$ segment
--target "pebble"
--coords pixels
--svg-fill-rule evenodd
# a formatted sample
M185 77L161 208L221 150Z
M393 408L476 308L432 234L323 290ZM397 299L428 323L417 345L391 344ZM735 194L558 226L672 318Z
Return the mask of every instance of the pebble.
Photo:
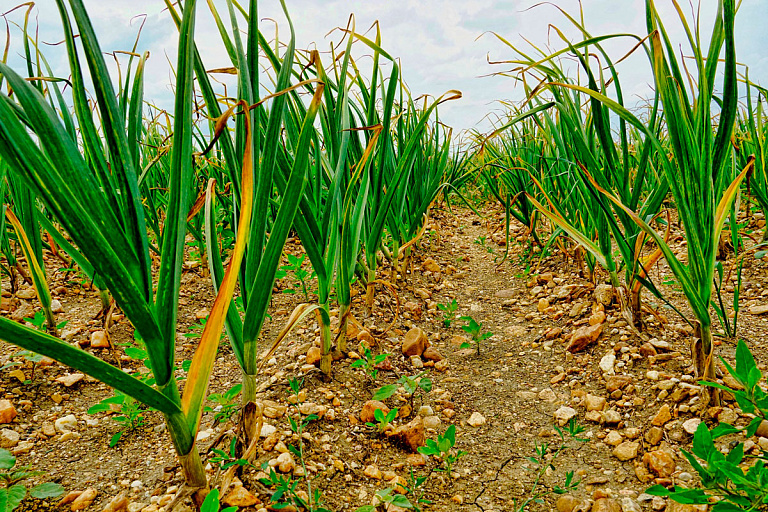
M564 426L573 418L577 415L577 411L570 407L562 406L554 412L554 417L560 426Z
M486 419L483 415L478 412L473 412L469 419L467 421L468 424L474 427L478 427L483 425L486 423Z
M615 447L623 442L623 438L621 434L615 430L611 430L605 438L604 441L605 443Z
M0 424L4 424L11 423L17 415L17 411L13 405L9 400L0 400Z
M54 423L54 427L57 432L64 433L71 431L77 428L77 418L71 414L66 416L56 419Z
M390 411L389 407L381 401L369 400L363 406L360 416L361 421L365 423L371 423L376 422L375 415L375 410L382 410L385 415Z
M666 478L671 476L675 470L675 463L673 458L666 452L662 450L655 450L646 453L643 457L643 461L649 470L661 478Z
M652 424L655 426L662 426L666 423L672 418L669 405L664 403L652 420Z
M19 444L20 437L19 433L13 430L9 429L2 429L0 432L0 448L10 448L14 447Z
M106 332L102 330L98 330L91 333L90 340L90 344L92 348L109 348L110 344Z
M85 376L81 373L73 373L75 374L70 374L59 377L54 380L68 388L79 382L83 380Z
M557 396L553 390L549 388L547 388L538 393L538 397L540 400L551 403L557 401Z
M232 488L232 490L223 498L222 503L227 506L234 507L248 507L259 504L262 502L243 486L239 485Z
M375 465L368 465L364 470L364 475L369 478L380 480L382 479L382 473L379 468Z
M92 504L98 494L96 490L92 488L88 488L79 495L72 503L70 508L73 511L83 510Z
M625 441L620 444L613 449L613 455L622 461L627 461L633 459L637 457L640 444L639 442L629 441Z
M610 375L615 373L614 366L616 361L616 357L614 353L610 352L601 358L599 365L599 367L604 374Z
M629 497L624 497L621 501L621 512L642 512L641 506L638 502L633 499Z
M418 327L413 327L406 334L402 344L402 353L407 356L421 356L429 345L429 341L427 336L422 329Z
M687 420L682 424L683 430L689 434L693 435L702 421L700 418L691 418Z
M572 335L570 342L566 349L569 352L574 353L582 351L595 342L596 342L602 331L604 324L598 324L596 325L590 325L578 328Z
M603 397L587 394L584 401L587 411L601 411L605 408L607 404L607 400Z

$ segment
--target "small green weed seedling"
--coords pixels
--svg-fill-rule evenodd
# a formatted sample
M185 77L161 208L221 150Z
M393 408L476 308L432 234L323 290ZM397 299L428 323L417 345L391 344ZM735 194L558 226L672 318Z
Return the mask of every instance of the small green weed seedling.
M198 321L199 322L190 326L190 331L182 336L186 338L200 338L204 329L205 325L207 321L207 318L203 318Z
M226 391L222 393L214 393L208 396L208 400L218 404L214 407L208 406L204 406L203 412L214 412L214 423L221 423L230 419L238 410L239 406L236 400L241 392L242 384L236 384Z
M109 447L113 447L117 445L124 435L134 431L143 426L145 420L141 406L136 400L129 396L116 391L114 396L105 399L89 408L87 412L90 414L95 414L101 412L108 412L113 410L112 405L119 405L120 414L111 416L111 419L120 425L121 429L110 438Z
M425 376L427 372L423 372L413 377L402 375L396 384L385 385L379 388L373 395L373 400L383 401L391 397L397 390L401 385L409 398L409 402L412 410L414 409L413 405L415 394L419 391L425 393L429 393L432 388L432 380Z
M545 504L544 497L554 494L563 494L575 490L581 481L574 481L574 471L566 472L565 480L562 486L556 485L550 487L540 487L541 480L548 470L556 470L555 461L567 450L574 449L576 445L571 445L570 440L579 443L586 443L588 439L577 437L586 429L576 423L572 418L565 432L557 424L554 427L560 439L558 445L554 446L547 442L541 443L535 447L535 455L527 458L532 466L524 466L525 470L535 472L534 482L531 489L525 494L529 495L518 505L517 499L513 500L515 512L525 512L528 506L534 503L541 505Z
M24 322L25 321L29 323L37 330L43 332L47 332L46 319L45 314L41 311L36 311L34 317L30 318L24 318ZM57 324L57 332L67 325L68 321L65 320Z
M736 367L734 368L723 359L721 360L733 377L744 389L736 390L714 382L700 380L699 384L720 389L732 394L742 411L746 414L755 416L746 428L738 428L722 422L711 431L704 421L700 423L693 437L692 452L681 450L700 478L699 488L687 488L676 486L670 490L660 485L649 488L646 492L653 495L667 497L681 504L709 504L715 495L718 500L711 509L712 512L731 512L764 510L768 499L768 452L763 451L758 456L746 455L743 441L729 445L731 450L724 454L714 442L724 436L742 433L748 438L754 436L761 423L768 418L768 395L760 383L763 376L745 342L740 340L735 351Z
M373 356L369 348L361 345L361 349L363 353L363 357L354 361L350 366L353 368L362 368L371 381L375 381L378 375L378 370L374 367L384 362L389 354L386 353Z
M443 312L443 317L442 319L444 327L448 328L451 324L455 317L455 314L458 309L458 304L455 298L451 303L447 304L443 304L441 303L437 304L438 309Z
M289 475L279 475L266 462L262 465L262 469L268 476L259 480L263 485L275 489L270 499L275 505L274 509L280 509L292 507L310 512L331 512L323 506L322 490L312 488L312 479L304 478L306 485L306 494L298 490L301 479L294 479ZM289 449L304 470L304 475L308 474L305 461L303 439L302 433L309 424L318 419L317 415L313 414L297 421L290 414L288 418L291 430L295 433L298 439L298 445L289 445ZM292 406L300 419L301 417L298 407L300 402L299 395L304 383L303 379L290 378L289 383L289 389L294 398Z
M40 499L56 498L64 493L64 487L57 483L47 482L28 489L23 482L24 480L44 474L44 472L30 470L27 466L16 467L16 459L8 450L0 448L0 479L4 485L0 490L0 512L12 512L28 495L33 498Z
M455 441L455 425L450 425L446 430L444 434L438 436L437 440L430 439L426 441L426 446L418 447L418 452L427 456L434 456L441 460L443 467L437 471L444 470L450 474L454 464L462 457L468 453L463 450L454 451Z
M226 470L233 466L241 466L251 465L251 463L244 459L238 458L236 454L237 446L237 437L233 437L230 444L229 452L216 448L210 450L216 455L210 459L211 463L219 466L222 471Z
M397 416L398 412L398 408L392 408L388 413L384 413L383 409L376 409L374 412L374 417L377 422L367 422L366 425L367 426L375 429L377 434L382 434L387 428L390 424Z
M308 272L302 268L306 255L303 254L299 257L295 256L292 254L286 254L289 263L280 267L280 269L287 273L291 271L299 282L298 286L300 286L304 296L305 300L309 300L309 293L306 285L306 281L309 276L309 272ZM293 289L285 289L283 293L294 293L297 291Z
M478 323L472 316L462 316L460 319L468 323L460 328L466 332L472 337L471 343L466 342L461 345L461 348L471 348L473 344L478 355L480 354L480 348L481 342L491 337L494 333L490 332L481 333L482 327L482 323Z

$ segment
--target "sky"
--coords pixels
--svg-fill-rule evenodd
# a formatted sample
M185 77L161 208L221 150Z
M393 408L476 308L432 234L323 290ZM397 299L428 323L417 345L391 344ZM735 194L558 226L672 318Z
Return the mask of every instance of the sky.
M541 48L560 49L565 45L551 26L557 26L573 42L580 38L556 5L578 18L580 3L576 0L557 0L544 4L528 0L285 0L296 30L297 48L317 48L322 52L341 39L342 33L334 28L346 26L350 14L354 12L357 32L365 32L376 21L380 23L383 49L400 60L403 75L414 97L424 94L438 96L450 89L461 90L463 98L440 105L441 120L457 130L489 131L493 119L505 110L501 101L518 101L524 96L521 87L511 78L494 74L510 69L509 65L493 65L488 62L515 59L516 52L500 40L494 33L524 51L532 51L529 42ZM172 111L172 74L177 45L177 32L162 0L84 0L104 51L131 50L140 23L147 15L137 49L150 52L146 73L145 99ZM761 25L768 19L768 0L743 0L736 20L737 60L749 66L751 80L768 87L768 40ZM593 35L621 33L645 35L644 0L582 0L586 29ZM231 66L205 1L198 1L196 40L206 67L210 69ZM639 51L617 66L628 102L640 102L652 94L649 83L652 79L647 58ZM39 40L55 44L62 39L61 23L54 0L39 0L32 12L39 29ZM271 37L277 24L281 39L288 36L287 25L279 0L261 0L259 4L262 31ZM11 65L21 70L21 32L17 25L23 21L23 11L16 10L5 17L11 22ZM683 33L670 0L656 0L671 35L682 43ZM67 75L63 45L46 47L45 51L56 73ZM612 40L604 46L614 60L618 60L635 44L633 39L626 37ZM701 5L702 35L706 40L716 8L715 0L703 0ZM693 9L686 0L682 0L682 8L689 17ZM221 14L226 15L226 3L214 0ZM1 33L0 44L5 45L6 34ZM361 68L370 61L360 58ZM689 54L682 45L682 54Z

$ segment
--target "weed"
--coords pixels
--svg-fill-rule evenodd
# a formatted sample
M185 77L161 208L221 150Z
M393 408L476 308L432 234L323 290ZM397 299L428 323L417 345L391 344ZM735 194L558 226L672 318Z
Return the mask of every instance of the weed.
M378 373L376 366L384 362L388 355L386 353L373 356L369 348L361 345L361 349L363 353L363 357L354 361L350 366L353 368L363 368L366 374L372 382L376 380Z
M700 476L700 488L687 488L675 486L670 490L660 485L656 485L646 490L649 494L668 497L675 502L686 504L709 504L714 496L717 500L711 511L715 512L763 510L768 500L768 453L763 451L757 456L746 455L743 441L729 445L731 450L724 454L714 442L729 434L744 433L747 438L754 436L759 426L768 416L768 394L760 384L763 376L746 344L740 339L736 351L736 367L734 368L721 358L728 371L744 389L736 390L714 382L700 380L699 384L724 390L732 394L744 414L755 416L746 428L738 428L723 422L710 431L705 422L700 423L694 435L691 452L682 450L685 457Z
M385 413L382 409L376 409L374 412L374 417L377 422L366 422L366 426L370 427L375 429L377 434L381 434L388 428L390 424L397 416L398 412L398 408L392 408L389 412Z
M134 431L144 425L145 419L143 415L144 411L139 403L131 397L115 391L115 395L105 399L89 408L87 412L90 414L95 414L101 412L109 412L113 410L113 405L119 407L120 414L111 416L111 419L120 425L121 429L110 438L109 447L113 447L117 445L124 435Z
M230 444L229 452L215 448L210 449L216 455L210 459L211 463L219 466L222 471L226 470L233 466L241 466L252 465L247 460L237 457L236 451L237 449L237 438L233 437Z
M458 304L455 298L451 303L447 304L443 304L441 303L437 304L438 309L443 312L443 317L442 319L444 327L448 328L451 324L455 317L455 314L458 309Z
M33 318L24 318L24 322L25 321L29 323L37 330L43 332L47 332L46 319L45 314L41 311L36 311ZM65 327L68 322L69 321L65 320L57 324L57 331Z
M443 467L437 471L445 470L450 475L454 464L462 457L468 453L462 450L454 450L455 442L455 425L450 425L446 430L444 434L438 436L437 440L430 439L426 441L426 446L418 447L418 452L427 456L433 456L441 460Z
M418 390L428 394L432 388L432 380L425 376L427 372L423 372L413 377L402 375L396 384L385 385L379 388L373 395L373 400L378 400L382 401L391 397L397 390L401 385L409 398L409 402L412 410L415 395Z
M207 495L200 508L200 512L237 512L237 507L235 506L229 507L221 509L220 497L219 496L219 491L217 488L213 488Z
M29 478L42 475L44 472L30 470L28 466L16 467L16 459L8 450L0 448L0 479L4 483L4 487L0 489L0 503L2 512L12 512L28 496L38 499L45 499L57 497L64 493L64 488L59 484L50 482L42 483L28 490L23 481Z
M214 412L214 422L218 423L227 421L236 413L239 407L236 401L242 390L242 384L236 384L226 391L222 393L214 393L208 396L208 400L217 404L215 407L205 406L202 412Z
M580 481L574 481L574 471L567 472L562 486L555 485L550 488L546 487L540 487L541 480L548 471L556 469L555 462L565 451L572 449L577 445L571 445L570 440L579 443L586 443L588 439L577 437L586 429L576 423L572 418L565 432L556 425L554 427L560 439L559 444L553 447L548 441L535 446L535 456L526 458L533 466L524 466L524 469L536 472L532 488L527 492L528 497L519 504L516 498L514 502L514 512L524 512L530 504L544 504L544 497L553 494L564 494L577 488Z
M468 342L462 343L461 348L470 348L473 344L476 349L478 356L480 353L480 346L481 342L491 337L493 333L489 331L489 332L482 333L482 323L478 323L472 316L462 316L460 319L468 323L460 328L472 337L471 343Z

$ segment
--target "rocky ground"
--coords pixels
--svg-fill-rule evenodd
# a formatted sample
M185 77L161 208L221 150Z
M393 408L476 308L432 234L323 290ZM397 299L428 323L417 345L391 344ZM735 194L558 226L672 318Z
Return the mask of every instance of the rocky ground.
M455 216L438 211L413 260L413 271L397 282L400 315L391 292L379 288L374 316L366 319L358 302L353 310L359 323L350 327L350 356L334 363L333 379L324 379L314 365L319 333L311 320L294 332L268 363L261 376L265 421L262 445L253 466L244 467L226 489L223 502L259 512L276 507L270 500L277 486L263 482L272 467L274 476L299 483L294 493L305 499L316 493L327 510L354 510L368 503L398 511L375 496L378 490L393 489L415 502L421 496L424 510L508 511L520 506L526 498L542 493L542 503L531 503L526 510L593 511L698 510L643 493L653 483L695 486L697 476L679 452L687 447L699 421L745 424L750 420L731 402L698 413L699 390L690 368L690 326L659 301L647 300L656 313L647 315L647 329L640 337L621 319L609 287L581 277L575 262L557 253L540 261L528 252L521 227L506 262L496 265L505 248L497 210L487 207L482 220L467 211ZM3 345L0 358L3 399L0 403L0 444L18 456L19 463L47 473L36 480L60 482L69 492L62 501L26 500L22 508L154 512L169 506L183 481L161 418L155 411L138 411L144 421L127 430L113 448L108 443L121 428L119 406L89 415L88 408L113 395L107 387L50 360L20 355L13 346ZM133 345L132 329L117 311L104 323L96 290L50 256L47 266L63 327L62 338L134 373L147 373ZM745 258L739 331L765 370L766 287L765 264L749 255ZM191 359L200 325L212 301L210 283L193 260L184 274L177 355L179 361ZM237 416L214 418L236 408L211 400L197 439L214 483L227 485L224 470ZM294 275L279 281L265 340L279 330L301 297ZM2 313L19 321L35 317L34 291L25 284L12 296L7 278L3 285ZM224 393L241 380L235 361L226 341L220 350L210 388L212 393ZM451 425L455 426L454 456L464 452L447 472L443 461L417 453L416 448L445 434ZM385 400L373 401L375 391L404 377L430 380L432 384L411 394L401 385ZM683 301L662 262L650 275L684 313ZM353 364L369 348L373 356L386 354L375 377ZM480 341L479 353L464 327L470 315L490 337ZM398 414L382 431L365 423L376 423L375 410L396 409ZM746 442L748 450L768 449L768 428ZM569 471L580 484L559 497L547 491L564 485ZM458 307L446 327L440 307L455 300ZM725 340L717 350L732 361L734 345ZM309 415L317 416L296 433L287 418L301 426ZM584 426L573 439L568 433L568 424ZM286 250L300 255L300 246L294 240ZM302 384L292 392L289 381ZM427 477L417 489L416 477Z

